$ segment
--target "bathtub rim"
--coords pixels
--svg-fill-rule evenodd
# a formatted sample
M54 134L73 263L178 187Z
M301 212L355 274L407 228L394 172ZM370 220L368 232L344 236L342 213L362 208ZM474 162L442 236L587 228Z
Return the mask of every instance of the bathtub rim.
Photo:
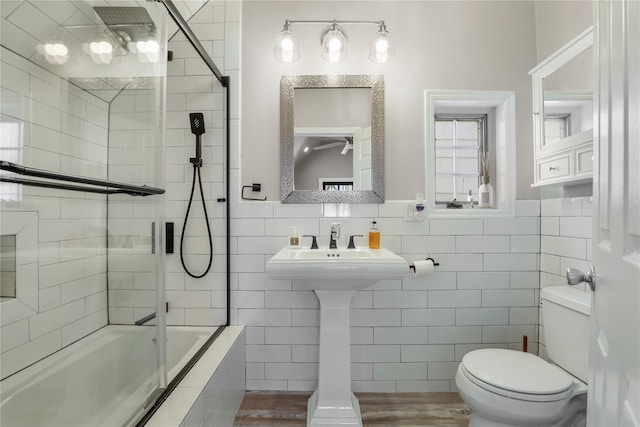
M198 338L195 344L191 346L175 365L166 369L167 377L167 385L176 378L180 372L196 354L200 348L204 346L213 333L217 330L218 327L212 326L171 325L166 326L165 334L168 344L164 351L168 352L168 349L171 345L171 341L168 335L168 331L187 331L191 332L198 331ZM165 356L165 363L167 358Z
M178 386L181 382L195 365L227 327L229 325L221 325L219 326L214 326L215 330L209 337L204 344L200 347L196 353L180 371L155 400L152 405L147 408L144 414L135 425L135 427L143 427L152 417L158 410L164 402Z

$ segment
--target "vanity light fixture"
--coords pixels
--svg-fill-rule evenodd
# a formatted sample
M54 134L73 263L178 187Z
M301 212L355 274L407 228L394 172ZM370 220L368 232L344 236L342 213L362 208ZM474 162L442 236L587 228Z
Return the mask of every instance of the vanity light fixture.
M276 38L274 48L274 56L283 62L293 62L300 58L297 39L293 34L289 20L285 20L285 23L283 29Z
M329 62L340 62L347 58L347 36L341 24L372 24L378 26L378 30L370 45L369 60L378 63L386 63L395 57L395 50L384 21L354 21L324 20L286 20L283 28L276 38L274 49L274 57L283 62L292 62L297 60L300 56L297 40L293 33L291 24L321 24L328 25L321 34L322 58Z
M329 28L323 33L322 40L322 53L321 55L323 59L329 62L340 62L347 58L346 44L347 39L342 28L338 26L337 21L333 21Z
M387 62L395 57L395 49L388 34L384 21L380 21L378 31L370 46L369 59L374 62L379 63L383 63Z
M50 64L61 65L65 65L69 57L69 50L65 42L61 40L52 40L42 45L38 45L38 50L45 58Z
M70 57L69 45L59 28L58 30L52 32L51 36L42 44L37 45L37 50L45 59L49 63L55 65L65 65Z

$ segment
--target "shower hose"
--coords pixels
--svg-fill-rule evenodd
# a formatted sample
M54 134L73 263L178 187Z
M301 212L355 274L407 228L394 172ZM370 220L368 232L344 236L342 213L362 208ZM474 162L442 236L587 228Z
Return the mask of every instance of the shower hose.
M188 275L194 278L202 278L208 273L212 265L213 257L213 249L212 234L209 222L202 185L201 174L200 175L201 160L199 161L193 161L193 177L191 191L187 209L183 225L180 242L180 257L183 268ZM195 274L189 270L185 263L183 247L185 238L185 232L194 195L196 180L196 175L198 180L200 193L204 212L204 216L207 229L209 246L209 259L207 269L201 274Z

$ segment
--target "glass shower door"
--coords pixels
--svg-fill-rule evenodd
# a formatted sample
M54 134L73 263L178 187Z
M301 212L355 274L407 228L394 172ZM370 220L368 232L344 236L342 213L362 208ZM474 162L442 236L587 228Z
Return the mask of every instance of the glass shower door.
M13 274L16 284L2 287L2 343L0 363L2 382L1 425L113 426L134 424L164 384L164 259L161 248L164 201L163 195L102 194L93 190L111 192L116 187L75 182L65 187L48 185L57 180L45 179L47 186L35 186L3 180L0 190L0 235L4 253L13 254L15 268L2 273L2 282ZM167 12L161 2L117 1L32 0L28 1L0 1L2 34L0 41L1 72L0 149L3 179L22 177L4 169L5 162L62 175L164 189L163 157L165 88L167 45Z

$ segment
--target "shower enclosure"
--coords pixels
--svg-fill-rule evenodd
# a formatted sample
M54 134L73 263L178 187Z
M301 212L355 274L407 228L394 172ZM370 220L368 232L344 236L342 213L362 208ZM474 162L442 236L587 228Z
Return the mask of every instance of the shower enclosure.
M167 115L167 94L182 90L168 61L171 36L185 40L185 24L172 1L27 0L1 3L0 74L0 199L0 323L1 426L26 425L96 426L137 425L188 368L191 360L227 320L227 212L224 208L224 137L223 104L203 113L212 137L204 142L204 167L212 169L207 195L218 199L207 200L214 231L214 264L211 276L201 279L210 302L197 307L202 316L193 316L188 290L167 251L166 222L179 220L177 213L185 207L184 198L174 176L164 176L176 162L165 157L177 146L191 145L188 111L175 108ZM210 71L208 84L197 91L221 94L224 90ZM197 240L189 246L195 265L200 259ZM196 240L200 231L193 228L187 235Z

